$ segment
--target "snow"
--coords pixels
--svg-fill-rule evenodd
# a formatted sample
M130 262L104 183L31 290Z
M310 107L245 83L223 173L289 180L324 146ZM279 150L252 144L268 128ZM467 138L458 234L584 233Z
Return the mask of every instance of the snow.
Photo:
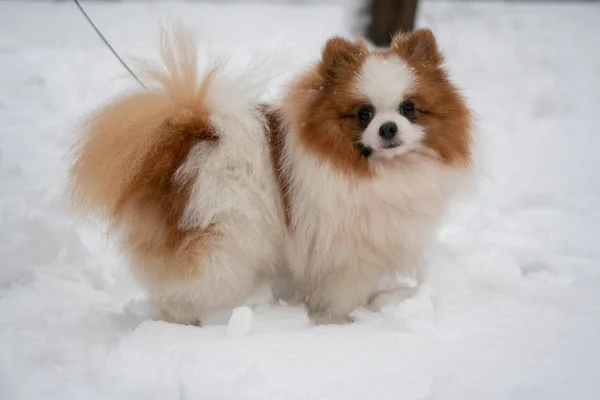
M251 331L254 314L251 308L247 306L243 306L234 308L226 328L226 337L234 339L244 337Z
M423 2L418 24L435 29L452 71L478 115L481 172L476 187L453 210L425 259L425 285L382 295L371 309L357 310L354 325L313 327L301 307L277 303L261 292L238 308L212 314L201 328L160 322L107 236L72 219L63 196L68 151L79 116L132 82L71 3L0 2L0 385L0 399L436 399L568 399L589 400L600 397L600 163L596 156L600 138L598 113L600 102L600 6L590 3ZM158 16L179 14L206 40L204 50L228 55L235 67L258 59L276 78L268 94L275 95L284 81L316 58L325 38L334 33L353 35L345 6L340 2L324 4L250 3L83 2L88 12L122 55L154 56Z

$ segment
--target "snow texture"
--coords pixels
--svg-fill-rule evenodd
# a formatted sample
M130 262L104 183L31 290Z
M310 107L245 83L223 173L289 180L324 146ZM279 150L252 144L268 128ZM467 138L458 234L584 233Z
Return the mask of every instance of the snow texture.
M241 307L236 307L232 312L232 314L227 325L226 333L226 337L231 338L238 338L246 336L250 332L252 325L254 315L252 309L246 305Z
M475 189L456 205L425 258L425 285L383 293L370 309L357 310L355 325L311 327L303 308L274 302L263 292L233 310L224 310L207 317L202 328L161 323L106 234L73 220L64 200L67 154L79 117L123 88L134 84L70 2L0 2L0 399L278 399L531 400L600 398L600 165L597 154L600 143L600 8L597 3L422 2L418 25L433 28L447 54L451 71L477 113L481 172ZM155 57L158 17L179 14L204 41L201 54L227 54L233 66L245 67L252 62L275 77L266 96L274 96L288 78L316 58L325 39L332 34L353 35L344 4L233 3L83 2L88 11L120 53Z

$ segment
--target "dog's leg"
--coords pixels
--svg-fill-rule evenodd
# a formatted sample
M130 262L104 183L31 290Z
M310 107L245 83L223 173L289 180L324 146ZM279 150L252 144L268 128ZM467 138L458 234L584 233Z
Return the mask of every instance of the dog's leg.
M293 277L289 270L281 268L274 277L272 282L271 289L272 294L275 301L281 300L285 302L289 305L295 305L301 303L300 299L295 286Z
M301 281L300 286L307 309L309 317L313 323L318 325L327 324L347 324L355 321L351 314L357 307L366 305L377 284L380 275L372 268L361 268L357 265L340 267L330 268L326 274L319 276L313 276L309 279L305 278Z
M198 309L191 304L187 302L173 299L173 300L162 301L160 305L161 314L166 322L184 325L201 326L201 322Z

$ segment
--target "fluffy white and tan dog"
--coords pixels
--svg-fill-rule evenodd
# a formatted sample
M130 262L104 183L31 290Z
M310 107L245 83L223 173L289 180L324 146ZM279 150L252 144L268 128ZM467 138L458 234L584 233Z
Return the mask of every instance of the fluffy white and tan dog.
M146 289L167 320L184 324L198 324L203 313L244 298L261 280L270 276L281 262L284 235L277 187L270 159L264 120L256 98L242 78L232 78L215 68L202 75L198 73L196 47L189 34L177 28L171 40L163 36L161 51L165 68L146 67L146 73L157 85L147 90L141 89L117 97L88 117L75 150L75 159L70 178L71 198L80 214L107 222L118 234L120 245L130 261L134 274Z
M472 148L472 124L470 110L444 68L442 55L430 30L417 30L413 34L396 34L389 49L371 52L361 41L351 42L341 38L333 38L326 43L320 61L290 85L281 104L268 112L273 139L271 147L287 221L287 263L312 319L315 323L342 323L352 321L350 313L358 307L367 304L381 280L399 271L407 273L417 268L423 249L431 239L452 197L469 173Z
M118 231L122 248L129 257L134 272L169 321L187 324L197 323L204 312L241 300L262 280L288 270L295 291L300 294L314 323L342 323L352 321L351 312L368 303L382 280L399 272L413 272L452 198L469 173L472 149L471 112L443 66L443 57L430 30L396 35L388 50L369 51L365 44L334 37L325 44L321 60L289 86L280 105L262 106L243 83L214 69L200 77L196 70L196 50L189 36L180 32L173 43L163 42L162 51L166 69L147 69L159 86L120 96L90 116L85 125L71 175L71 195L81 214L99 217Z

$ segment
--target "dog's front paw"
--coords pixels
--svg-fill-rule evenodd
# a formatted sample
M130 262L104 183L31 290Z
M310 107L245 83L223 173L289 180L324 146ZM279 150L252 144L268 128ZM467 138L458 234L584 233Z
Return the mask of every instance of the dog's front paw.
M164 321L170 323L184 325L201 327L202 323L200 319L193 313L184 313L177 309L175 313L173 309L168 310L162 307L161 313Z
M311 322L316 325L345 325L354 323L355 319L349 314L338 314L327 312L317 312L308 310L308 316Z

